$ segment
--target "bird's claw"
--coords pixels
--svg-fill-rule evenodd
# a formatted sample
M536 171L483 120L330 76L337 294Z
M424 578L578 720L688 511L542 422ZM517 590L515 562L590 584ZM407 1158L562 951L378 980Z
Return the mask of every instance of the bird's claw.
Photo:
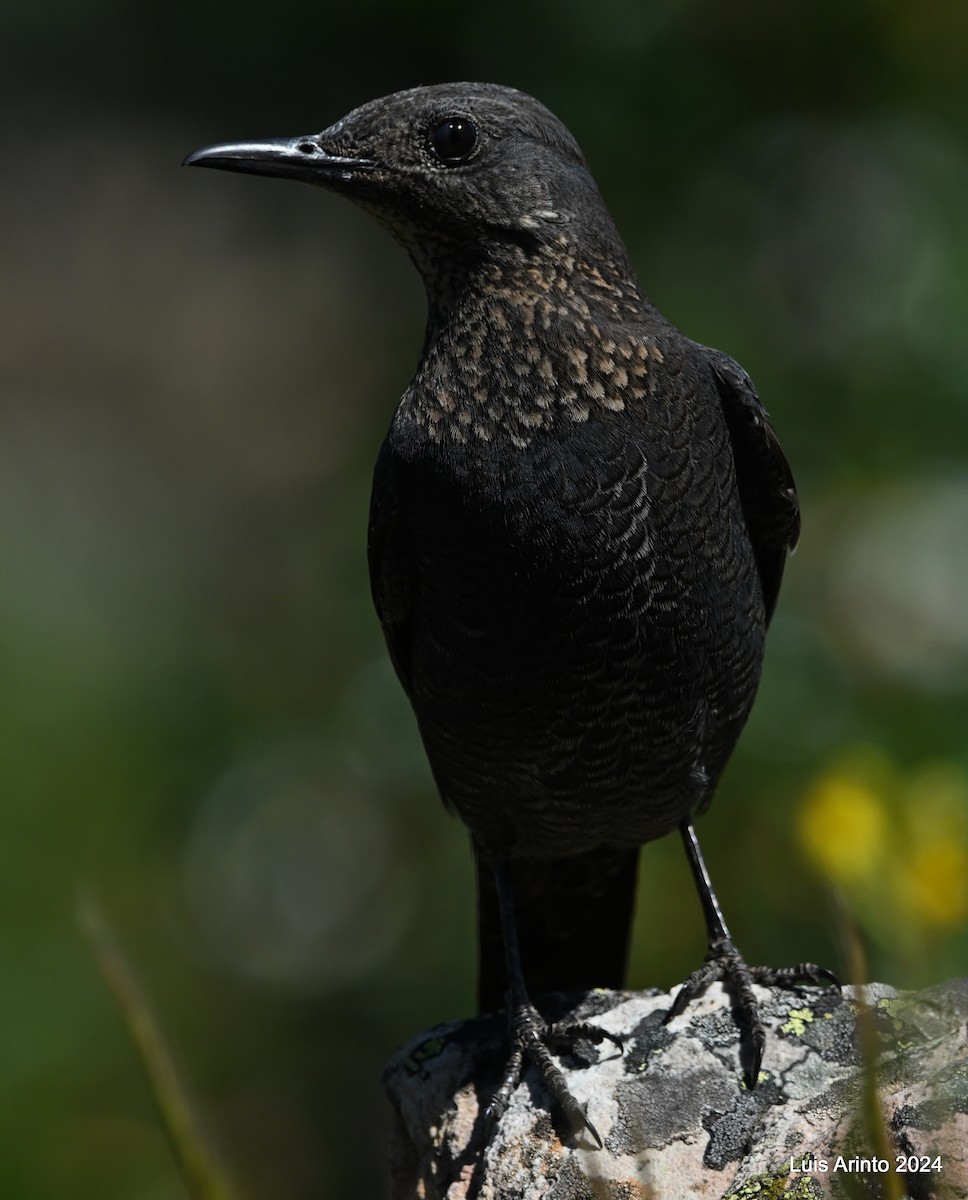
M523 1063L523 1047L512 1044L512 1051L507 1062L502 1082L484 1111L484 1118L487 1129L487 1141L492 1137L500 1120L507 1108L512 1094L519 1081Z
M834 973L814 963L801 963L791 968L782 968L758 967L750 968L754 982L766 986L776 986L790 988L796 988L804 984L818 986L830 985L840 990L843 984Z
M510 1014L511 1051L501 1083L484 1112L488 1141L509 1105L511 1097L520 1080L525 1058L537 1068L547 1089L565 1115L573 1135L586 1130L600 1150L605 1144L583 1107L572 1094L563 1073L552 1059L549 1045L562 1046L569 1045L580 1039L586 1039L598 1044L608 1039L622 1051L623 1043L619 1037L591 1024L570 1022L547 1023L531 1004L520 1004Z
M598 1026L584 1022L557 1022L546 1026L544 1040L549 1043L566 1046L574 1044L578 1040L583 1039L598 1045L607 1040L615 1046L621 1055L624 1051L624 1039Z
M751 986L755 984L795 989L804 984L819 986L831 985L840 990L841 983L832 972L813 963L803 963L791 968L749 967L729 938L723 938L711 943L704 962L681 987L663 1021L665 1025L682 1013L691 1001L701 995L712 982L720 981L731 998L734 1016L740 1035L740 1061L746 1086L752 1091L758 1079L766 1038L765 1030L759 1016L759 1006Z

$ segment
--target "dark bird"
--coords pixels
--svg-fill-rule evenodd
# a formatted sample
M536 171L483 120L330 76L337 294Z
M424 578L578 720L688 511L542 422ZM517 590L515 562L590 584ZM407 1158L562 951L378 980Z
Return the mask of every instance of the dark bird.
M668 1016L676 1015L713 980L722 980L733 997L746 1083L756 1082L765 1039L751 985L837 982L813 963L785 969L746 966L723 920L696 839L692 819L706 808L749 713L760 676L765 633L800 522L790 470L748 375L725 354L690 341L661 315L641 289L627 252L572 135L548 110L526 94L496 85L462 83L418 88L367 103L318 135L211 146L188 157L187 164L303 180L345 195L375 215L409 252L427 287L429 314L421 361L392 419L375 471L368 542L373 597L394 666L412 704L440 795L470 830L477 869L481 1008L508 1007L512 1056L490 1112L501 1115L526 1058L535 1063L574 1127L594 1131L548 1051L566 1037L607 1037L595 1027L548 1025L529 998L544 992L623 986L639 845L680 830L709 928L706 960L682 988Z

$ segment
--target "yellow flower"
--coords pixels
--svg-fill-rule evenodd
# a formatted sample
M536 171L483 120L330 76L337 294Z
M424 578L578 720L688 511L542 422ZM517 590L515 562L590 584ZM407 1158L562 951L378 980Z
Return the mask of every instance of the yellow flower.
M951 840L934 839L913 848L899 868L895 881L899 908L924 924L941 927L958 925L968 914L968 850L965 845Z
M872 787L843 770L832 770L817 781L805 796L799 812L799 830L805 849L815 863L836 883L847 886L869 878L883 865L887 849L888 823L882 800Z
M806 792L799 810L799 829L805 851L830 882L844 891L859 916L872 932L890 930L891 937L920 938L931 932L948 931L968 919L968 776L958 763L940 761L926 763L902 775L884 752L875 747L857 746L837 758Z

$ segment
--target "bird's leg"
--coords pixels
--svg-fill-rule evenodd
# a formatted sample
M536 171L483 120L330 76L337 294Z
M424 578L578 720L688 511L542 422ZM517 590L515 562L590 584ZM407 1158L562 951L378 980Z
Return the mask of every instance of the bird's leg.
M765 1031L759 1017L758 1004L752 989L753 984L794 988L801 984L841 986L839 980L829 971L812 963L802 963L792 968L749 967L736 948L724 919L691 820L679 827L702 906L707 929L708 947L704 962L683 985L665 1019L665 1024L681 1013L691 1001L702 994L711 982L721 981L730 995L740 1035L740 1060L746 1086L752 1090L758 1078L765 1042Z
M622 1048L621 1039L593 1025L580 1022L558 1022L550 1024L540 1015L529 997L524 979L511 888L505 863L498 861L493 865L509 982L508 997L508 1013L511 1050L502 1082L486 1110L485 1117L493 1127L502 1116L519 1081L525 1058L537 1067L548 1090L563 1111L574 1134L585 1128L601 1149L603 1142L595 1127L569 1089L563 1073L553 1060L548 1045L568 1045L583 1037L597 1044L607 1039Z

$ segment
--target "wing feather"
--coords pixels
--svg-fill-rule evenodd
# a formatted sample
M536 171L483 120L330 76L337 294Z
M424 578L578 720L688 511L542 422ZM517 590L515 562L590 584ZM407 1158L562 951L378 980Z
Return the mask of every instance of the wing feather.
M800 529L799 503L791 470L751 380L738 363L720 351L703 348L716 379L723 411L731 439L740 498L762 586L767 620L771 618L777 600L787 556L796 547Z
M402 512L402 493L397 483L398 470L390 444L385 442L377 459L371 497L368 532L368 561L373 602L382 627L391 661L406 693L412 701L412 579L407 529Z

